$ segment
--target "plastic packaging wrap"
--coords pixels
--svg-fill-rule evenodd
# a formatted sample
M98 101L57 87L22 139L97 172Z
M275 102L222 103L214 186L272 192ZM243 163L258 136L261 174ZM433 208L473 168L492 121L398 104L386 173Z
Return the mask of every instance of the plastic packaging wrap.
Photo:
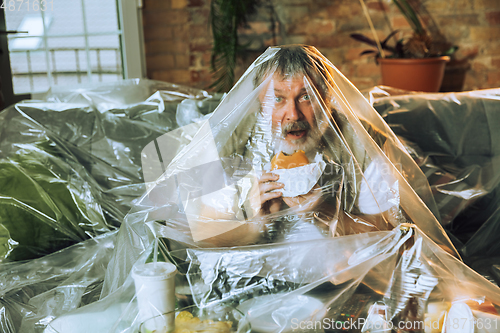
M145 146L161 135L178 127L176 119L177 108L181 109L183 125L213 110L217 102L206 92L153 81L130 80L92 88L49 92L39 100L18 103L0 113L0 260L25 260L45 255L91 237L113 230L119 226L134 201L144 193L145 188L141 159L141 152ZM182 104L186 99L196 104Z
M0 331L4 333L29 332L41 332L52 319L87 304L93 303L99 299L106 268L113 250L113 242L116 236L116 232L109 232L103 235L84 241L44 257L23 262L2 263L0 273Z
M277 312L269 331L280 332L280 318L291 313L304 313L301 304L320 316L328 309L341 309L361 282L377 290L381 301L397 264L398 242L405 237L398 228L392 232L385 231L409 222L415 223L436 243L435 248L456 255L456 251L434 215L433 198L425 176L381 118L347 79L312 47L271 48L252 65L208 119L199 118L200 122L179 128L176 135L168 134L157 140L158 146L148 146L143 153L142 167L160 175L127 215L118 233L114 255L108 267L100 301L55 319L47 328L47 332L63 332L66 324L71 323L73 333L77 328L95 330L98 322L105 332L133 332L139 330L144 321L140 316L131 273L133 267L156 258L175 263L178 269L176 293L179 309L188 306L203 318L236 318L235 312L251 314L246 306L264 309L269 309L268 299L256 298L277 294L279 301L272 300ZM270 172L274 165L305 166L312 161L325 164L320 178L309 194L284 197ZM233 329L243 331L253 324L239 318ZM311 172L287 177L299 183L311 177ZM305 294L316 289L321 294L319 303ZM291 154L300 150L305 151L298 157ZM158 254L155 254L155 241L159 241ZM165 313L156 318L161 322Z
M393 329L402 332L441 332L445 324L448 332L499 332L500 289L492 284L438 246L414 225L406 224L392 230L290 243L267 244L244 247L203 249L195 248L171 251L163 258L176 264L178 271L175 288L177 303L175 332L330 332L347 330L351 332L389 332ZM153 332L145 328L150 320L142 320L139 315L133 279L131 274L115 292L100 300L58 317L48 324L44 333L85 332ZM143 254L135 266L152 259ZM473 330L456 330L464 327L473 327ZM167 332L160 328L155 332ZM147 255L154 250L149 247Z
M225 249L189 249L169 252L169 256L178 266L179 271L176 289L179 308L183 308L190 302L195 302L208 319L223 318L226 313L232 318L235 311L240 312L239 322L233 322L233 330L246 331L250 326L255 328L255 324L243 318L246 312L245 307L250 304L244 302L253 299L260 302L283 301L286 297L304 302L301 307L310 314L317 310L324 315L324 304L319 300L303 294L315 288L318 295L327 290L331 281L340 286L339 290L324 294L325 298L335 294L341 294L346 285L358 282L375 264L393 257L392 249L404 235L400 233L377 232L343 237L323 239L320 243L321 249L326 251L325 255L310 262L306 258L311 258L317 247L317 241L310 241L288 244L261 245L243 248ZM68 330L57 329L73 323L71 332L83 332L96 326L90 321L98 320L103 321L107 318L107 327L101 331L116 332L135 332L142 323L137 316L137 304L134 298L134 288L131 275L124 284L114 293L98 302L58 318L47 327L46 332L64 332ZM125 310L115 312L113 319L108 317L103 313L110 313L112 308L118 308ZM363 246L372 246L368 251L356 251ZM271 332L280 328L271 322ZM143 256L138 262L142 262L147 258ZM132 298L126 304L127 296ZM337 255L331 256L334 251Z
M145 180L152 170L142 170L141 153L146 146L162 135L196 120L214 109L221 96L213 96L203 91L160 82L144 80L128 80L121 82L72 90L52 91L34 100L19 103L0 112L0 273L2 280L0 284L0 332L41 332L50 320L77 307L97 300L100 294L105 270L111 255L113 232L121 223L135 200L141 196L147 188ZM86 239L95 237L98 246ZM12 262L46 256L26 262ZM69 246L84 241L81 245ZM47 257L56 250L61 251Z
M499 289L464 265L436 217L439 213L426 177L388 126L350 82L313 47L269 48L248 70L208 118L196 112L185 121L184 114L176 114L179 128L158 137L145 145L140 156L147 192L133 203L116 236L113 255L108 263L99 301L60 313L47 311L38 328L45 326L44 333L113 332L161 332L170 329L172 314L162 300L172 294L168 282L147 302L137 300L147 284L139 285L132 272L143 264L154 265L155 259L175 264L176 332L238 332L338 331L337 323L351 322L360 318L387 325L425 320L427 312L433 315L440 309L453 315L462 311L463 304L451 309L451 304L473 301L499 307ZM286 174L292 188L285 196L272 173L274 167ZM314 179L317 166L323 171L310 192L296 196L292 192ZM158 313L153 318L144 318L144 313ZM375 331L364 326L355 331ZM293 167L304 167L304 173L297 172ZM310 326L318 321L329 326ZM485 310L471 305L471 311Z
M394 132L401 139L428 179L440 214L442 224L464 245L457 246L464 256L500 256L498 249L498 211L500 175L500 135L498 131L500 123L500 89L492 89L460 93L428 94L408 94L404 92L387 90L383 87L377 87L369 93L371 102L382 115Z
M174 247L203 247L243 245L316 239L356 233L391 229L403 222L413 221L437 243L456 255L453 246L433 214L432 197L426 178L382 119L349 81L325 58L313 48L287 47L269 49L250 67L209 118L198 123L200 127L188 145L179 152L158 179L127 216L121 228L116 252L105 284L104 295L121 286L134 263L155 237L146 230L162 229L164 237L170 238ZM269 174L274 157L281 151L290 155L294 150L302 150L311 163L319 153L326 165L322 175L312 191L302 196L280 198L278 179ZM143 162L144 168L161 160L160 155L153 155ZM164 142L165 147L178 142L172 138ZM297 178L295 183L300 184L304 180Z
M201 279L206 292L192 295L199 306L206 306L211 302L222 302L232 304L243 311L252 328L261 332L284 332L300 329L307 331L376 331L377 326L393 327L397 331L420 331L431 332L441 332L443 324L448 325L446 332L458 328L454 320L443 321L442 314L435 309L450 313L450 307L465 303L474 311L474 316L461 318L460 325L467 318L467 325L474 325L481 329L489 326L488 332L500 332L498 308L500 300L500 290L459 261L442 250L416 227L408 225L389 233L385 232L335 238L316 243L308 242L294 243L285 250L284 244L278 244L270 248L258 247L225 250L188 250L189 263L188 279L192 288ZM373 316L374 307L380 316Z

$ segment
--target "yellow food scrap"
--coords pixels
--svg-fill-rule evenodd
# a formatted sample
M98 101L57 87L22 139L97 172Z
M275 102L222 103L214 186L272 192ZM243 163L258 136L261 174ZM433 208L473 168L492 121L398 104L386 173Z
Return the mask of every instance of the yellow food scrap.
M181 311L177 316L175 320L175 329L172 333L231 333L232 321L219 321L205 320L201 321L198 317L194 317L191 312L185 311Z
M183 311L179 312L175 320L177 324L177 321L182 321L187 320L193 318L193 314L188 311Z

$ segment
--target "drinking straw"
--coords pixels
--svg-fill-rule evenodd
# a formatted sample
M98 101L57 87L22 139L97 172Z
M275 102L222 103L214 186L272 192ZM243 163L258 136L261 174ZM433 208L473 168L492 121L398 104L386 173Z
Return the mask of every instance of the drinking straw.
M153 256L154 269L156 269L157 260L158 252L158 237L155 237L154 244L154 258Z

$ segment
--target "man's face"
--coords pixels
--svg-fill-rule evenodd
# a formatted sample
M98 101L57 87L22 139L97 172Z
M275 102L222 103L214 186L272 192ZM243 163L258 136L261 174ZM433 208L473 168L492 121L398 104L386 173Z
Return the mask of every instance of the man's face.
M297 150L301 149L305 151L311 150L318 143L318 137L316 119L312 101L307 82L302 75L284 78L275 74L270 83L259 96L264 110L271 113L273 134L276 139L275 150L291 154Z

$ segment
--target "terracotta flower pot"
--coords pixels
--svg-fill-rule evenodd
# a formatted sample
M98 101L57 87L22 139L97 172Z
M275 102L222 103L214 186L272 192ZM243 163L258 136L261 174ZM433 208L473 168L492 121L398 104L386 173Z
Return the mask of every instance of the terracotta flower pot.
M444 74L445 64L451 59L447 56L438 57L417 59L383 58L379 58L378 61L381 67L382 81L384 85L405 90L431 92L438 92L440 88Z

